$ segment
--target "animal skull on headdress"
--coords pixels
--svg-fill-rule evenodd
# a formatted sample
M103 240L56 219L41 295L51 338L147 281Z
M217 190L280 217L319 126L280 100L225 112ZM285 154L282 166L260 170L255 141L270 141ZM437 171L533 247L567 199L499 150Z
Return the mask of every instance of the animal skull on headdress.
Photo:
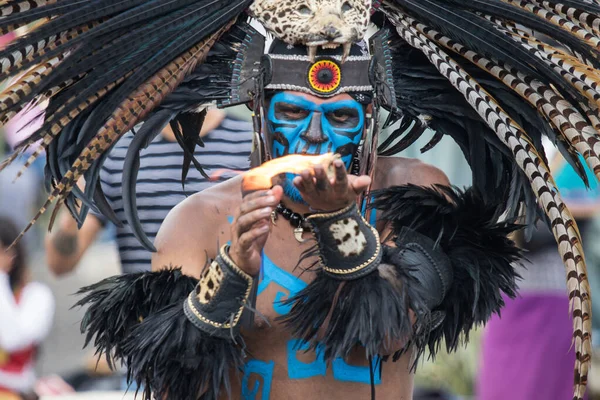
M351 44L362 39L366 33L370 18L371 0L265 0L253 2L250 8L251 14L264 25L266 29L285 42L292 45L299 44L307 46L309 50L309 56L314 59L318 47L329 48L336 48L341 45L344 47L344 58L349 54Z

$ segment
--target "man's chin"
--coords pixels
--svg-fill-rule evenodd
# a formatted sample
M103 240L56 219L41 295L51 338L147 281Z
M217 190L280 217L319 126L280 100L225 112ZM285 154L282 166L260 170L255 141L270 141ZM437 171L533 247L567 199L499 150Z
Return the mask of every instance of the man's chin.
M293 185L292 181L293 177L289 177L282 184L284 195L288 198L293 202L298 204L307 205L297 188Z

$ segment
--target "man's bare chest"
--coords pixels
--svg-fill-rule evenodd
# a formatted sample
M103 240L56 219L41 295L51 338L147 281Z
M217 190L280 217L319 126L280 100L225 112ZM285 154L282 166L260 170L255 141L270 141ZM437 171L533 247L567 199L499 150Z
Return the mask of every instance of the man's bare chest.
M295 240L290 228L288 237L279 235L279 230L269 239L264 252L260 278L258 282L257 312L254 328L244 331L249 358L236 388L242 400L293 399L370 399L372 378L380 398L398 398L399 392L397 386L399 380L406 382L406 387L401 390L405 395L410 395L412 387L407 369L399 364L382 365L381 360L376 360L371 366L364 355L364 351L358 345L356 353L345 359L337 359L330 363L326 362L319 348L309 351L307 346L292 337L280 319L289 312L289 307L284 301L303 290L313 277L313 273L304 269L310 262L297 263L305 251L311 247L311 243L300 243ZM394 397L385 397L383 393L390 392L393 385L394 389ZM385 376L390 384L385 386L383 380Z

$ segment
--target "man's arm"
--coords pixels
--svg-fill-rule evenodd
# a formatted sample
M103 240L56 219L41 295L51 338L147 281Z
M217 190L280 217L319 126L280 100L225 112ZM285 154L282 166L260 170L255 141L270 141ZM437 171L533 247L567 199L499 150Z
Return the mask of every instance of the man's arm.
M416 159L410 159L395 157L385 157L379 160L380 165L377 172L382 174L381 182L376 182L377 186L376 189L387 188L393 186L412 184L427 187L427 186L442 185L449 186L450 182L445 173L436 167Z
M78 263L83 255L96 238L103 226L98 218L93 215L88 215L81 229L77 230L77 223L68 212L64 212L59 216L59 220L54 230L46 235L45 244L47 262L50 270L57 276L61 276L71 272Z
M219 229L206 229L207 226L215 227L218 221L210 221L212 213L205 212L209 202L201 200L196 194L186 199L171 210L162 224L154 242L157 252L152 254L152 270L157 271L172 268L181 268L183 274L198 278L208 259L214 259L218 248L219 238Z

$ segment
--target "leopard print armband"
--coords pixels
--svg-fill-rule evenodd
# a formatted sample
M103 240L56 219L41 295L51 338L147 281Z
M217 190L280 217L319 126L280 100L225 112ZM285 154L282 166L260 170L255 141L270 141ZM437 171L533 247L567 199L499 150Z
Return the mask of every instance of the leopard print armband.
M378 233L374 227L368 224L359 213L355 203L339 211L328 213L315 214L308 216L307 220L311 225L316 238L323 269L326 274L340 280L350 280L360 278L374 271L381 262L382 251Z
M197 328L214 336L223 337L230 337L239 330L238 324L247 301L251 292L253 281L252 277L244 272L235 265L228 255L228 246L223 246L215 260L204 270L196 287L184 302L184 311L187 317Z

